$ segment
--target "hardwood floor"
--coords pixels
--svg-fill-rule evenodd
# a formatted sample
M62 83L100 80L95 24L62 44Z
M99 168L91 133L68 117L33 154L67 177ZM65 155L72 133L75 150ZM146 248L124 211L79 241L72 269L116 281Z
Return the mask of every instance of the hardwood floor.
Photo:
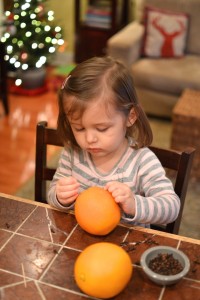
M8 116L5 116L3 111L2 102L0 101L0 165L0 192L11 194L14 194L20 186L24 184L30 177L34 175L35 169L35 131L37 122L45 120L48 121L48 125L52 127L56 126L58 112L57 99L57 89L59 85L58 79L52 77L52 71L50 71L48 83L48 91L42 94L35 96L26 96L11 94L9 94L9 100L10 112ZM52 147L49 152L49 156L56 150Z

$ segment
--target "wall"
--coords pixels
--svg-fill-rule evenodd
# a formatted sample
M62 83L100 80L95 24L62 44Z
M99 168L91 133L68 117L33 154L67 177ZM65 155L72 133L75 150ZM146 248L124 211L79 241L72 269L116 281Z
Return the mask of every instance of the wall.
M2 30L1 25L3 18L3 2L4 1L0 0L0 37L2 33Z
M55 19L55 24L56 24L62 27L64 35L64 39L67 43L68 45L66 49L66 51L73 52L74 46L74 5L75 1L73 0L64 0L60 1L56 0L51 0L47 1L46 6L48 10L52 10L54 11Z

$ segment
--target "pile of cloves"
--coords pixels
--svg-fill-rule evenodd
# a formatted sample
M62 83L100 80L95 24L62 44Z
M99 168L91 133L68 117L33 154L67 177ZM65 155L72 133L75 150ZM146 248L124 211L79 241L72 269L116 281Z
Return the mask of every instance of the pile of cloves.
M149 261L149 268L156 273L163 275L174 275L180 273L183 269L183 267L179 261L173 257L173 254L163 253L159 253L156 257Z

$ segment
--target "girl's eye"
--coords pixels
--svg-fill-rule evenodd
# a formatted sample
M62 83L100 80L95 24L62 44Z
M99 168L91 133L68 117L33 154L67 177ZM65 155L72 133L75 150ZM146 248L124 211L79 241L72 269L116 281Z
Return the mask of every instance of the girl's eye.
M84 130L84 128L74 128L75 131L80 132Z
M98 128L96 129L100 132L104 132L109 128L105 127L107 128Z

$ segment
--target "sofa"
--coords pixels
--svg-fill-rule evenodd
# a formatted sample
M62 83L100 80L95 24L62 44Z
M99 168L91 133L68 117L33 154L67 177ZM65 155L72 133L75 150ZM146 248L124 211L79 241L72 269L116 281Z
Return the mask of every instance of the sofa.
M200 90L200 39L199 35L200 21L200 0L143 0L135 2L135 18L129 24L114 35L108 40L106 49L107 54L121 61L130 68L132 72L136 90L140 101L144 109L147 114L159 117L171 118L173 108L183 91L188 88L196 90ZM167 37L161 36L161 31L164 27L175 24L173 30L165 28L165 33L170 30L175 31L172 33L182 32L177 40L175 39L167 44ZM175 40L179 41L175 45ZM163 46L166 42L166 47Z

